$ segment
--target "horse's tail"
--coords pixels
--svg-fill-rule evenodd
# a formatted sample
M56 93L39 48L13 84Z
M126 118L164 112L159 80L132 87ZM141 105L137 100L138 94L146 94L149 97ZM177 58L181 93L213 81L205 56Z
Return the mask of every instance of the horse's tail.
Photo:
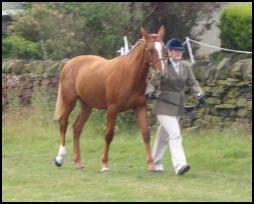
M63 102L61 90L61 85L59 81L58 93L56 105L54 116L55 121L56 120L59 120L61 116L62 112Z

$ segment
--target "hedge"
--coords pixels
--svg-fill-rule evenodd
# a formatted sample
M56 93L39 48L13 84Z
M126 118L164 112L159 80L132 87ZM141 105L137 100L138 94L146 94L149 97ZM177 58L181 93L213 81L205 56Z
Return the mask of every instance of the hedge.
M221 14L219 27L221 31L220 37L221 39L221 46L226 48L240 50L252 51L252 3L243 3L241 4L237 4L231 5L225 8L222 14Z

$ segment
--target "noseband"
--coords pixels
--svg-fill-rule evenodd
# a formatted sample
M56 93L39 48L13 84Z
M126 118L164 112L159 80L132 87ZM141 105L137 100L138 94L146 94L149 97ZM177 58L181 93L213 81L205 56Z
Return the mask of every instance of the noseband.
M152 61L147 63L151 66L155 65L158 61L164 61L167 59L165 58L159 58L153 61L154 60L150 60ZM162 40L149 40L151 41L147 41L147 43L152 42L162 42ZM147 50L147 47L145 47L145 50Z

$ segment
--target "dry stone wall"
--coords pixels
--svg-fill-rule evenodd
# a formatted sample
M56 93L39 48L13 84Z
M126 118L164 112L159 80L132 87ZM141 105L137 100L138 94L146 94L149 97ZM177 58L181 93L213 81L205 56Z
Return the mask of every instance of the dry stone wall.
M202 105L200 109L186 114L182 119L181 123L184 128L197 127L229 126L235 123L243 123L251 125L252 121L252 59L241 60L235 63L229 58L225 58L215 64L208 60L199 61L194 64L192 68L193 72L207 96L206 104ZM57 96L59 74L62 68L68 59L64 59L57 62L49 60L45 61L37 60L3 60L2 65L2 111L5 111L8 103L8 95L13 94L18 96L20 103L24 105L31 104L32 93L35 87L45 86L47 91ZM194 104L197 102L188 92L190 91L186 88L187 96L186 100L187 104Z
M36 86L38 89L45 88L47 92L51 93L51 94L56 96L58 88L59 74L62 68L68 59L64 59L58 62L49 60L44 61L38 60L18 60L3 60L2 65L2 111L5 111L7 108L7 104L9 103L8 99L10 95L14 95L18 97L21 104L26 105L31 104L32 97L32 93Z
M194 64L192 68L193 72L207 96L206 103L199 110L188 113L183 117L182 124L185 127L202 127L202 128L219 126L226 127L224 126L230 127L235 124L247 124L251 125L252 121L252 59L245 59L234 63L231 58L224 58L218 64L213 64L208 60L200 61ZM197 102L195 100L192 96L188 96L187 101L193 104Z

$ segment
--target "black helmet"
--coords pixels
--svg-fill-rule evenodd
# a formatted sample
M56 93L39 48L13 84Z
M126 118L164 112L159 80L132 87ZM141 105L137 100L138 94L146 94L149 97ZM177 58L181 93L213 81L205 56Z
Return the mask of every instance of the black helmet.
M170 40L169 40L166 45L166 49L169 50L173 49L178 50L184 50L184 47L181 41L175 38L174 38Z

